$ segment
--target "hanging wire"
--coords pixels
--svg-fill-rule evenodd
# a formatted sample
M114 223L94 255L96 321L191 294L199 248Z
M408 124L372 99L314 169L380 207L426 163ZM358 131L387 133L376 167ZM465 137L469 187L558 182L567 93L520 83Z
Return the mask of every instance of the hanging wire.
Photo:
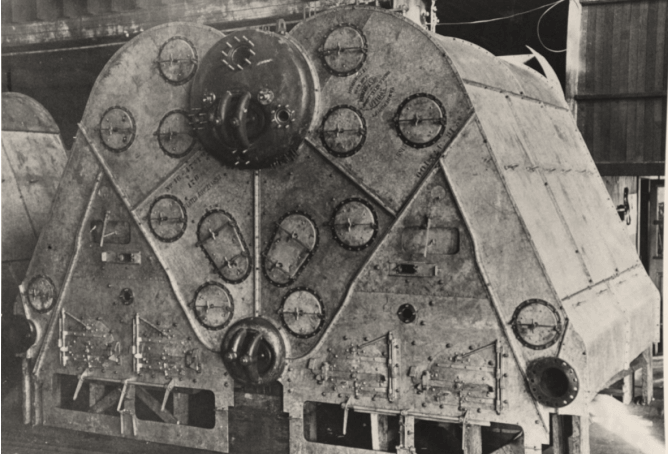
M547 10L542 13L537 23L536 32L540 43L544 48L550 52L555 53L561 53L566 52L567 48L560 50L555 50L548 47L544 44L540 35L540 27L541 21L546 14L553 8L566 0L560 0L550 6Z
M483 20L468 22L444 23L439 23L435 26L450 25L468 25L486 23L509 19L518 16L530 13L545 8L549 7L549 9L542 14L541 17L551 9L558 4L563 2L566 0L558 0L558 1L537 7L533 9L526 11L503 17L496 18L492 19Z

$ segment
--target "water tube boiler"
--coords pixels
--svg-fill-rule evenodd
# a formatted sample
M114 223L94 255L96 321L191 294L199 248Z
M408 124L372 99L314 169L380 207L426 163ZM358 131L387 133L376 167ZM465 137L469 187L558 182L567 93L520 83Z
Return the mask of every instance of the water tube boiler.
M22 308L38 334L29 351L33 423L223 452L249 447L258 441L239 438L237 412L245 406L265 409L288 436L281 452L357 454L369 449L401 453L430 452L435 432L468 454L481 451L472 440L481 437L487 453L494 434L512 434L507 441L533 454L550 442L550 414L585 416L594 394L652 343L658 295L630 243L558 86L536 71L505 61L470 43L432 34L397 14L371 7L351 6L327 10L301 22L287 34L248 29L225 33L198 24L170 23L144 32L115 53L95 83L49 219L40 237L23 285ZM255 436L276 452L276 433L259 424Z

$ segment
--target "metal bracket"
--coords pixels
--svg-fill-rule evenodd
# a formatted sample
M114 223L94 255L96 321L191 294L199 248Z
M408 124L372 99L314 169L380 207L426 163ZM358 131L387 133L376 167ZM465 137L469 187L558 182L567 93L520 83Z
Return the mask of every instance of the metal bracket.
M129 383L136 380L136 377L131 377L123 381L123 385L122 389L117 408L117 411L120 413L122 409L127 391L128 387L131 384Z
M167 383L166 388L161 407L161 411L165 411L165 409L167 402L169 396L173 389L174 389L176 380L173 377L168 384Z
M100 237L100 247L103 247L104 243L105 235L108 222L110 216L110 212L106 210L105 215L103 221L102 229Z
M388 360L387 364L388 374L388 385L387 394L389 402L393 402L395 398L396 392L395 368L399 369L398 352L394 351L398 349L398 342L395 338L392 331L387 333L388 355Z
M196 372L200 372L202 368L201 367L201 356L199 347L188 351L187 350L185 358L186 366L196 371Z
M136 436L138 432L137 423L137 419L135 414L133 410L124 409L119 411L120 417L120 423L121 435L124 435L124 415L130 415L132 423L133 432L133 436Z
M91 374L91 370L87 368L78 376L78 380L76 388L73 396L73 400L76 400L81 389L85 378L86 377Z
M347 431L348 415L352 400L353 400L353 396L349 396L348 400L343 404L341 404L342 407L344 411L343 423L343 427L342 432L345 437Z
M498 338L495 342L496 363L495 374L496 383L495 396L495 410L498 415L500 415L503 408L502 393L502 385L501 381L503 377L503 368L502 366L503 348Z

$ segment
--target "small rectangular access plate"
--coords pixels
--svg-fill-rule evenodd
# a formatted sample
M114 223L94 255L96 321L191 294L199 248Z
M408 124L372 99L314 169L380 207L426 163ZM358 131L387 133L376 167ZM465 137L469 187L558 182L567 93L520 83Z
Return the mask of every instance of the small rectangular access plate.
M102 262L109 263L132 264L141 264L141 252L120 252L106 251L101 253L101 258Z
M437 265L424 263L398 262L389 262L389 276L410 277L435 277L439 275L439 270Z

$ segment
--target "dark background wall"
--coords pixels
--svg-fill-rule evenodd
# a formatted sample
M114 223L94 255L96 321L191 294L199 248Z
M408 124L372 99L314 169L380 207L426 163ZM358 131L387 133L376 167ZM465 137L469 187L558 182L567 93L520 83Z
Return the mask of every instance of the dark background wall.
M77 42L56 43L18 48L2 48L2 90L21 92L35 99L46 107L58 123L66 149L70 148L92 87L98 75L108 60L127 38L121 36L114 39L93 39ZM527 45L546 56L563 82L565 71L565 53L550 53L540 45L536 31L537 21L545 9L499 21L474 25L438 25L437 33L471 41L497 55L527 54ZM448 1L438 0L437 5L440 23L463 22L491 19L520 13L547 3L539 3L534 0L462 0ZM547 13L541 22L541 35L546 45L554 49L565 49L568 2L564 1Z

